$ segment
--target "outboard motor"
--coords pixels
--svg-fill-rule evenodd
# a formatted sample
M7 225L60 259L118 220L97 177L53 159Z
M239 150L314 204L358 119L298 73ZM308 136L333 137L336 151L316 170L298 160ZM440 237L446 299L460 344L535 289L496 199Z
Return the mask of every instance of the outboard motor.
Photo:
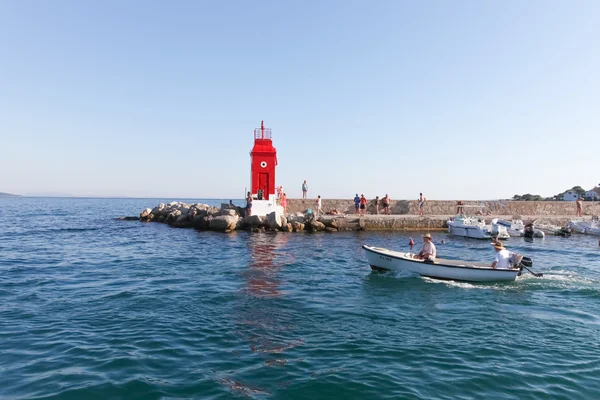
M534 227L532 223L529 223L524 226L524 237L532 239L534 236Z
M531 268L533 264L533 260L530 257L524 256L523 257L520 262L520 263L522 266Z
M562 227L560 230L560 235L564 237L570 237L572 232L571 228L567 226L568 227Z

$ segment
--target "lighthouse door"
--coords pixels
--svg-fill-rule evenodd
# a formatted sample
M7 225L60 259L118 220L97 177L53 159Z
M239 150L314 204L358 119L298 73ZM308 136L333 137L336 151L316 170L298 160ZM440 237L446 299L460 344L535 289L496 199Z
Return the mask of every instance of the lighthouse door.
M263 190L264 198L266 200L268 200L268 197L270 192L268 182L269 184L269 178L268 180L269 174L267 173L259 173L259 183L258 188L259 190Z

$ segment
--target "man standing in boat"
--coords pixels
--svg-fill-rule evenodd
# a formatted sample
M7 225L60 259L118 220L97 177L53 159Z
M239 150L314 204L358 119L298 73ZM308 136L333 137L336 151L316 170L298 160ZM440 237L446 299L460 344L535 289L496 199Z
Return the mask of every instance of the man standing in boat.
M424 243L422 249L414 258L425 260L427 262L434 262L436 257L436 246L432 243L432 239L431 234L427 233L427 234L423 235Z

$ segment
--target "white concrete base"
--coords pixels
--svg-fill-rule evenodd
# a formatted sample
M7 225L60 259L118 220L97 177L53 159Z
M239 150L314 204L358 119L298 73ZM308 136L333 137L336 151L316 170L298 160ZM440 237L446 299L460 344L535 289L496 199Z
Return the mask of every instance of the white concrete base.
M262 216L266 216L272 212L276 212L277 217L284 215L283 207L276 204L275 200L253 200L252 203L252 215ZM275 195L271 198L275 199Z

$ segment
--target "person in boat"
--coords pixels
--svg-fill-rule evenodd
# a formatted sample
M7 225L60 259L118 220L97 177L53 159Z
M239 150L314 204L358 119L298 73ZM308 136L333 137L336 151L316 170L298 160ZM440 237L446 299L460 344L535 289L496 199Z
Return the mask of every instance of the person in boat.
M431 234L427 233L428 234L423 235L424 243L422 249L414 258L425 260L429 262L434 262L436 257L436 247L432 242L432 238Z
M511 260L515 254L506 249L503 245L503 243L499 241L495 241L490 244L494 247L496 252L495 261L491 263L491 268L498 269L511 269Z

